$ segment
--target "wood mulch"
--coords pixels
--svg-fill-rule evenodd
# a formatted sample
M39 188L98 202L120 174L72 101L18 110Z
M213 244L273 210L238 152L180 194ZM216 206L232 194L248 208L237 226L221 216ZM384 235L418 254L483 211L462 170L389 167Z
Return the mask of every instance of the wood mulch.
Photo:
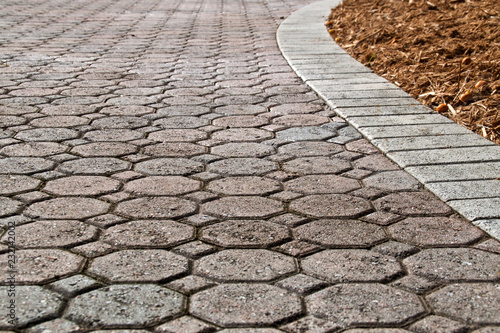
M326 25L331 35L337 43L356 59L398 86L424 104L480 135L500 145L500 0L345 0L342 4L333 9Z

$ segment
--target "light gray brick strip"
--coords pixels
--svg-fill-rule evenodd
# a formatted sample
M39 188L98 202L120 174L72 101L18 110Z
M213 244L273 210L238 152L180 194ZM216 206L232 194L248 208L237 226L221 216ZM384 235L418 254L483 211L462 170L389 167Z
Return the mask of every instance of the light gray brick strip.
M391 159L420 181L432 192L465 217L494 237L500 238L500 151L500 147L427 108L397 87L359 63L351 57L332 40L327 31L324 24L331 9L339 4L340 0L327 0L317 2L301 8L288 17L280 26L277 33L278 44L282 53L296 73L325 100L327 104L331 107Z

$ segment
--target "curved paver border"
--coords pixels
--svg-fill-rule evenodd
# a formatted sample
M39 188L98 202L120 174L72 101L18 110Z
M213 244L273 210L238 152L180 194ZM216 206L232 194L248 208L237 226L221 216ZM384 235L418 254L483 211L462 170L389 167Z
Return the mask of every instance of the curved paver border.
M293 69L326 103L392 160L424 184L427 188L458 212L495 238L500 239L500 179L500 147L457 124L420 103L409 95L352 58L332 40L324 25L331 8L340 4L340 0L324 0L302 7L282 22L277 32L278 45L283 55Z

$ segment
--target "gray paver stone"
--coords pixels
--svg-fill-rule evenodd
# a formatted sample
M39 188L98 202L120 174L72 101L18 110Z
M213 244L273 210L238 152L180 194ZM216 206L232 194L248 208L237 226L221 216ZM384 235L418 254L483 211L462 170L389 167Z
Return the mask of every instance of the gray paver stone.
M463 283L461 284L452 284L429 295L425 298L437 314L439 314L463 320L469 324L494 324L498 325L500 321L498 314L498 310L500 307L500 289L498 284Z
M290 209L297 212L316 217L343 218L353 218L358 217L370 212L372 209L370 202L364 199L344 194L324 194L322 195L311 195L294 200L290 204Z
M406 322L408 319L413 318L426 312L426 310L416 295L380 284L369 283L367 284L339 284L313 294L306 298L306 305L310 313L316 316L338 324L342 326L358 325L389 324L400 324Z
M500 270L500 255L476 249L464 248L438 248L434 249L426 249L408 258L404 259L403 263L411 273L420 276L433 280L439 280L448 282L461 281L497 281L499 278L498 273Z
M191 297L190 312L199 317L207 321L223 327L234 326L245 327L271 325L302 313L302 307L299 298L294 294L279 288L264 284L224 284L199 293Z
M17 326L21 327L33 322L49 318L57 314L63 305L63 300L60 295L52 291L44 289L39 286L16 286L16 309L13 316L18 317ZM2 286L0 289L0 303L3 309L7 309L10 304L9 289L11 288L7 286ZM5 315L2 316L0 322L0 329L12 329L14 326L9 323L11 311L4 310ZM43 307L39 306L44 303Z
M255 249L230 249L206 256L196 261L194 267L194 273L200 275L219 281L230 282L245 282L249 281L262 282L269 281L294 272L297 270L296 263L294 259L283 254L267 250Z
M165 288L150 284L142 284L138 285L126 284L121 285L113 285L95 290L78 296L72 300L64 317L73 321L91 326L108 327L119 326L150 326L161 322L182 312L185 306L185 297L178 293ZM101 305L106 303L106 308Z
M35 203L28 207L25 211L25 215L35 218L48 219L83 219L103 214L107 212L111 204L92 198L70 197L63 197Z

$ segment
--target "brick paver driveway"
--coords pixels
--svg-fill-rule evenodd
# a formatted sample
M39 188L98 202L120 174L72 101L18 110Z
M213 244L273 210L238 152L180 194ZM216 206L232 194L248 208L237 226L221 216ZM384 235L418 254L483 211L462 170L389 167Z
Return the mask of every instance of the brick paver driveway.
M422 188L421 184L389 161L325 105L292 72L276 47L275 32L280 21L308 1L250 0L2 0L0 10L0 221L1 229L0 262L0 330L22 332L246 332L360 332L499 332L499 243L457 215L451 209Z

